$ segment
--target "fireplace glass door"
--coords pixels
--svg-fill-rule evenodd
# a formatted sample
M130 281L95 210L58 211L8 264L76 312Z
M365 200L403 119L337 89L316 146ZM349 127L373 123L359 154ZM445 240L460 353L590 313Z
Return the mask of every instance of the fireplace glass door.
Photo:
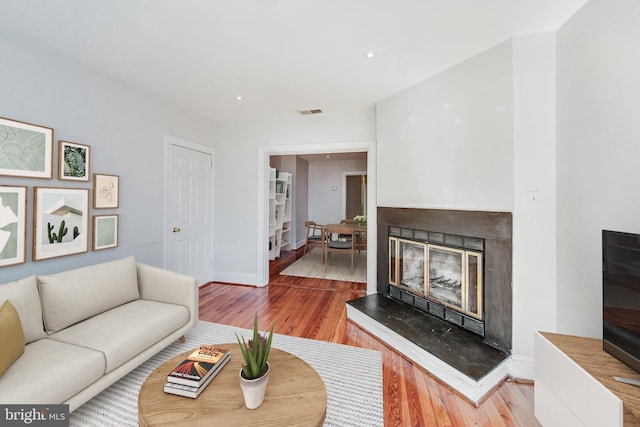
M474 252L468 251L466 253L466 261L467 283L466 290L467 296L463 299L466 301L467 305L464 311L475 318L482 319L482 299L483 297L482 292L483 288L482 281L482 254Z
M483 253L457 248L398 238L389 237L389 284L436 303L480 320L483 320Z
M424 243L393 238L390 238L390 246L389 281L390 283L416 295L425 296L426 270L426 251L427 245Z
M463 311L463 282L466 278L464 253L466 251L447 247L443 247L435 245L429 245L428 258L428 286L425 292L428 298L439 302L444 305Z

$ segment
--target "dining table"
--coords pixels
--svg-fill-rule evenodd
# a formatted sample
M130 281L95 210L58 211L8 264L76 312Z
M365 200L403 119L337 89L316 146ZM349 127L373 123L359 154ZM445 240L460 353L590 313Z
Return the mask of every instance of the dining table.
M353 230L356 235L356 243L355 250L366 250L366 240L367 226L356 223L340 223L338 224L326 224L322 227L329 228L338 228L345 231L339 234L351 234Z

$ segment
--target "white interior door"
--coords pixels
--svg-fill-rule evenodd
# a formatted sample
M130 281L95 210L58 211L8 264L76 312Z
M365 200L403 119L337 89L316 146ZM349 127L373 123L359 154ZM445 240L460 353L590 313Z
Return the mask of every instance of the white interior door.
M175 144L170 142L169 153L169 194L168 199L169 221L168 257L167 266L170 270L196 277L199 286L211 280L212 272L212 198L213 154Z

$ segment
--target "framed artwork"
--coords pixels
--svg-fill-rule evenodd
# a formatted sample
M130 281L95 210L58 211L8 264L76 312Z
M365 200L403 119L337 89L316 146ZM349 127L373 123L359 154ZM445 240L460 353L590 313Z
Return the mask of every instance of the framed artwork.
M53 130L54 129L0 117L0 175L4 175L33 178L52 179L53 153Z
M114 214L112 215L93 215L93 251L101 250L110 248L114 248L118 246L118 228L119 214Z
M119 176L115 175L94 174L94 209L107 208L119 208Z
M27 187L19 186L8 186L0 185L0 267L24 263L26 262L26 205Z
M60 180L89 181L90 150L90 146L67 141L59 140L58 159L58 176Z
M88 239L89 189L84 189L34 187L33 261L36 261L69 255L88 251Z

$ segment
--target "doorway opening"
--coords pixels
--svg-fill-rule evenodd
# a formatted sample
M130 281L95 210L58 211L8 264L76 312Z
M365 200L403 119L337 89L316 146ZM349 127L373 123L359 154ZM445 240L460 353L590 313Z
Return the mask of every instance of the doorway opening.
M270 155L269 195L269 272L271 280L278 275L324 279L366 283L366 246L360 243L366 242L366 228L358 232L357 242L351 242L358 247L353 267L345 262L349 254L335 254L330 263L325 263L324 244L313 244L305 250L308 233L313 231L315 235L311 239L311 243L320 243L322 226L350 221L356 216L366 214L366 184L367 152L349 152L345 153L326 153L306 155ZM343 236L341 240L346 245L351 241ZM285 265L290 262L295 265Z
M351 168L350 172L366 170L368 178L366 196L366 204L370 223L375 223L375 178L376 168L375 141L362 141L358 142L314 144L259 147L259 183L258 202L263 211L259 216L258 233L258 277L262 277L261 286L266 286L269 280L268 237L269 230L268 177L272 156L293 156L298 158L313 156L328 156L338 157L347 153L366 153L366 167ZM340 171L338 180L335 186L325 182L320 184L338 200L337 213L327 217L330 223L346 216L344 191L337 191L342 185L341 180L343 171ZM375 292L376 286L376 251L366 251L366 271L367 293ZM291 225L297 230L304 229L305 215L295 211L294 216L296 225ZM376 241L376 230L373 226L368 236L369 244L374 245ZM304 245L304 241L299 237L295 237L291 240L298 249ZM314 209L314 202L307 200L307 204L301 208L307 210L307 214ZM301 184L295 174L292 183L294 199L296 188ZM322 215L330 215L329 211L325 211L321 209ZM294 205L300 207L300 196Z

